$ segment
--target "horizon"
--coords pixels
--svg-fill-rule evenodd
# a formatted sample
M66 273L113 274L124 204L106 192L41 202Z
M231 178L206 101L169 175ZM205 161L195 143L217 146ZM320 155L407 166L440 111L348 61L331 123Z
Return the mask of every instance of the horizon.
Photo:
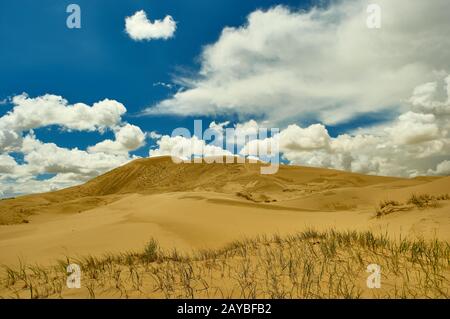
M303 309L304 299L314 312L333 307L320 307L323 300L388 299L450 299L450 0L117 0L0 0L0 268L0 297L2 305L17 299L94 299L147 299L141 303L148 310L180 315L279 315L285 311ZM104 307L103 303L88 302L92 306Z
M188 142L203 150L226 152L222 144L203 140L196 132L190 137L178 138L171 133L179 127L192 131L196 120L201 120L220 135L230 128L242 133L257 132L261 127L278 128L279 155L281 163L336 169L364 174L403 177L428 176L448 176L450 172L450 65L450 45L446 39L450 25L442 9L450 5L444 0L432 1L424 12L421 1L377 1L381 15L364 0L314 1L286 1L264 0L244 3L199 1L191 3L180 1L125 1L111 7L104 1L77 0L75 7L70 7L71 1L20 1L0 3L0 42L7 44L0 54L0 183L0 198L64 188L80 184L135 158L167 155ZM251 145L243 143L232 154L243 155ZM260 146L275 139L254 140ZM407 8L408 15L399 14Z

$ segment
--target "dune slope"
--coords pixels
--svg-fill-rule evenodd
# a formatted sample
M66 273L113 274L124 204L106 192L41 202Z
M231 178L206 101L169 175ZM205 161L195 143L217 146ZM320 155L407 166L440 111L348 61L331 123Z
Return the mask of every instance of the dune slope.
M16 224L0 226L0 263L15 264L19 257L29 262L48 263L63 256L100 255L107 251L116 252L139 249L152 237L157 239L164 248L170 249L175 247L181 251L190 251L194 249L217 248L233 240L263 234L291 234L311 227L320 230L330 229L387 232L392 236L435 237L446 241L450 240L450 224L449 201L440 201L437 207L396 212L379 218L375 218L375 208L381 200L394 200L404 202L414 193L441 194L450 189L450 177L425 177L409 179L363 175L334 170L293 166L281 166L279 172L273 175L260 175L260 166L265 164L174 164L170 157L135 160L82 185L55 192L25 196L0 202L0 220L2 224Z
M218 163L208 164L174 163L170 157L160 157L148 159L140 159L106 173L82 185L50 193L25 196L13 199L0 200L0 224L13 224L27 221L29 215L46 212L65 213L76 213L107 204L117 200L125 194L135 193L146 194L159 194L172 192L201 191L208 191L234 195L255 202L262 202L281 201L290 199L324 190L347 187L360 187L382 183L394 182L401 179L389 177L368 176L333 170L282 165L278 173L273 175L260 175L261 163L255 164L226 164Z

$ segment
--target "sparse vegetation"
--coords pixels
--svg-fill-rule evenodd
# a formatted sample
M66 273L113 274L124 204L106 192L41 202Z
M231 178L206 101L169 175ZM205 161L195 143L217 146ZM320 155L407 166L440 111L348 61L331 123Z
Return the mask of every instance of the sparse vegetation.
M124 298L340 298L450 298L450 246L448 242L400 239L395 241L384 234L350 231L345 232L308 230L291 236L265 236L233 242L221 249L200 251L187 255L174 250L169 252L161 250L155 240L151 240L141 252L127 252L115 255L110 254L100 257L89 256L78 260L67 258L51 268L21 264L16 268L4 267L1 277L0 296L6 298L70 298L75 296L89 298L119 297ZM66 289L66 265L77 262L82 268L82 289ZM382 272L382 285L380 289L368 289L366 285L368 264L380 264Z
M157 260L158 256L158 247L159 247L158 243L155 239L151 239L147 244L145 247L143 255L143 259L149 262L153 262L153 261Z
M266 203L275 202L278 200L274 199L273 199L264 194L252 193L251 193L247 191L243 191L239 192L236 192L236 196L240 197L253 202L258 203L264 202Z
M438 206L437 199L437 197L427 194L412 194L410 198L408 199L407 203L415 206L419 208L436 207Z
M400 203L398 201L390 200L385 200L387 201L382 201L380 204L380 208L384 208L390 206L400 206Z
M443 194L439 195L434 198L437 198L435 199L439 201L442 200L450 200L450 195L448 194Z
M449 194L443 194L434 196L427 194L412 194L406 203L401 203L397 201L391 200L385 200L380 202L376 209L376 216L379 217L395 212L412 210L414 208L424 209L427 208L437 208L439 205L438 201L450 200Z
M392 200L383 200L385 201L381 201L376 209L376 216L379 217L395 212L402 211L407 211L412 209L412 207L407 205L401 204L400 202Z

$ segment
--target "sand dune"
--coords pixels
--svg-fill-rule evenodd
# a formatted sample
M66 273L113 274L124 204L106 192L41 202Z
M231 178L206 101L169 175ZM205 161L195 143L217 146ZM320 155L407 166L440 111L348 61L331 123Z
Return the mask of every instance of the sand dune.
M450 218L448 201L440 201L437 208L419 209L387 215L382 218L375 218L375 206L382 200L396 200L404 202L412 193L442 194L450 190L450 177L439 178L431 177L408 179L362 175L333 170L293 166L282 166L276 175L261 175L259 169L262 164L176 164L168 157L137 160L101 176L83 185L51 193L25 196L0 202L0 247L0 264L16 264L19 257L27 262L52 263L55 259L72 256L140 249L152 237L157 239L163 247L189 251L200 248L216 248L232 240L263 234L289 234L311 227L321 230L332 228L343 230L347 229L381 231L388 232L391 236L436 237L446 241L450 240Z
M260 175L261 163L257 164L175 164L169 156L149 159L140 159L111 171L90 181L83 185L51 193L25 196L15 199L8 199L0 202L0 224L12 224L26 221L29 215L46 212L65 213L77 213L110 203L118 199L123 195L132 193L147 194L159 194L186 191L192 192L205 191L229 194L255 202L283 201L300 197L325 190L346 187L360 187L382 183L398 181L400 179L387 177L367 176L332 170L290 166L282 166L276 175Z

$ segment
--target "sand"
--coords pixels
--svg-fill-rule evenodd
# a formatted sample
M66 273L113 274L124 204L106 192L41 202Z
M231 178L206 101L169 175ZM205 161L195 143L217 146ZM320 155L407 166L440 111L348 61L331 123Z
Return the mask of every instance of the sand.
M186 252L201 248L218 248L233 240L263 234L291 234L310 228L321 230L333 228L340 230L371 230L377 232L385 232L394 237L436 238L450 241L450 201L439 201L438 207L397 212L379 218L375 218L375 208L381 200L396 200L404 203L412 193L436 195L447 193L450 188L450 177L425 177L410 179L361 175L333 170L292 166L282 166L276 175L259 175L260 164L174 164L168 156L154 159L141 159L114 170L83 185L52 193L25 196L0 202L0 259L0 264L14 265L18 263L19 257L25 263L53 264L56 259L63 259L67 256L101 255L107 252L139 251L152 238L156 238L162 247Z

